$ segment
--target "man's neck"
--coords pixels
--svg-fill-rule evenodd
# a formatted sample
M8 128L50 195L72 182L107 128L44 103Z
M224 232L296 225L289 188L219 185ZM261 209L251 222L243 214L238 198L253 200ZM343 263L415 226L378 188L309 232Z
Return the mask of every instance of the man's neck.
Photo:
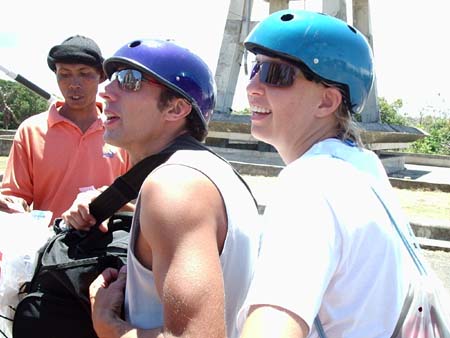
M176 138L186 133L187 132L184 128L173 133L164 133L154 138L152 142L148 144L144 145L140 145L138 148L126 149L129 153L132 165L134 165L145 158L152 155L160 152L174 142Z
M66 105L62 106L59 112L60 114L71 121L80 128L83 133L97 120L100 112L98 107L94 104L93 106L86 109L72 109Z

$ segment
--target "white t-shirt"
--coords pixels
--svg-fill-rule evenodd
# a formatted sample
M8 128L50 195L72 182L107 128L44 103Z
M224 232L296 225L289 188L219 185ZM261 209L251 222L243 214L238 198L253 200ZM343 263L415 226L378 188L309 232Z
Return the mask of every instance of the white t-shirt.
M382 164L374 153L348 145L336 139L328 139L317 144L301 157L286 167L280 174L276 190L264 213L265 229L260 255L248 297L238 319L238 327L243 326L250 304L271 304L290 310L306 321L310 328L310 337L318 337L313 322L318 313L327 337L354 338L389 337L393 331L407 292L408 282L404 277L406 268L412 267L411 260L383 207L370 187L370 181L374 181L381 196L400 222L406 222L397 203Z

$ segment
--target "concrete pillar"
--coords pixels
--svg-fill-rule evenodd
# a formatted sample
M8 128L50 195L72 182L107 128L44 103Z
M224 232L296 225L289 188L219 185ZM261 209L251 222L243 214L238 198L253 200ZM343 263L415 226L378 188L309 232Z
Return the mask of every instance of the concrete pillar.
M369 0L353 0L353 25L366 36L373 50L373 40L370 16L370 11ZM377 100L377 88L376 77L375 77L373 86L368 98L366 105L361 114L362 122L372 123L376 123L381 122L380 112Z
M270 14L280 10L288 9L289 7L289 1L291 0L266 0L264 1L269 1L269 12Z
M244 50L242 42L248 34L251 28L250 20L253 0L231 0L223 36L221 48L216 69L215 78L217 86L217 96L216 111L223 113L229 113L231 112L235 89L237 84Z
M322 9L323 13L327 14L334 17L338 18L346 22L347 22L347 7L346 0L323 0L322 3Z

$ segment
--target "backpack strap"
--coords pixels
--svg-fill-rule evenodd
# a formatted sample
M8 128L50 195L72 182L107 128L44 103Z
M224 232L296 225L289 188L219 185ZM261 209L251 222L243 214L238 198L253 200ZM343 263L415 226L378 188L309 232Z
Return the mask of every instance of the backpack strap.
M105 220L110 217L125 204L136 198L143 182L149 173L158 166L166 161L174 152L165 152L149 156L139 162L123 175L116 178L114 182L94 200L89 205L90 213L94 216L97 222L96 226L100 225Z
M252 197L256 206L258 206L257 202L250 188L235 168L219 155L217 154L188 134L184 134L176 138L175 141L159 153L155 154L143 159L134 166L125 174L115 179L113 183L93 201L89 205L90 212L97 221L96 226L100 225L103 221L110 217L124 205L137 197L143 182L150 172L160 165L168 160L172 154L179 150L205 150L213 154L229 164L232 169L248 190Z

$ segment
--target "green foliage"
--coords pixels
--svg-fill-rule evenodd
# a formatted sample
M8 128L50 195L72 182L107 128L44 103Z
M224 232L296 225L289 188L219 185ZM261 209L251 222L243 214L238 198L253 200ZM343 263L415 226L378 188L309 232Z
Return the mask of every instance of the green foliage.
M251 115L250 109L248 108L246 108L240 111L233 111L232 114L239 115Z
M403 107L403 103L401 99L398 99L391 103L390 103L383 97L378 97L378 105L380 113L380 118L382 123L393 125L411 126L412 124L408 117L400 114L399 110ZM353 119L358 122L362 121L360 113L353 115Z
M3 80L0 79L0 95L3 95L4 101L0 99L0 122L3 128L15 129L23 120L32 115L47 110L49 105L47 101L38 95L16 82ZM5 120L5 114L8 114L7 106L13 113L15 118L10 120L7 126L3 125ZM6 102L7 107L5 107L4 102Z
M417 127L427 132L429 136L414 142L408 150L414 153L435 154L446 155L450 155L450 118L427 116L421 118Z
M406 115L401 115L399 111L403 106L402 100L398 99L391 103L382 97L377 98L380 111L381 122L392 125L397 125L415 127L424 131L430 135L412 143L410 147L406 149L407 152L418 153L431 154L450 155L450 118L446 117L438 117L430 115L424 116L423 115L418 119L411 118Z
M383 97L378 97L378 106L379 106L381 122L392 125L397 125L408 126L409 124L408 119L400 114L399 111L403 106L403 103L401 99L398 99L391 103L390 103Z

